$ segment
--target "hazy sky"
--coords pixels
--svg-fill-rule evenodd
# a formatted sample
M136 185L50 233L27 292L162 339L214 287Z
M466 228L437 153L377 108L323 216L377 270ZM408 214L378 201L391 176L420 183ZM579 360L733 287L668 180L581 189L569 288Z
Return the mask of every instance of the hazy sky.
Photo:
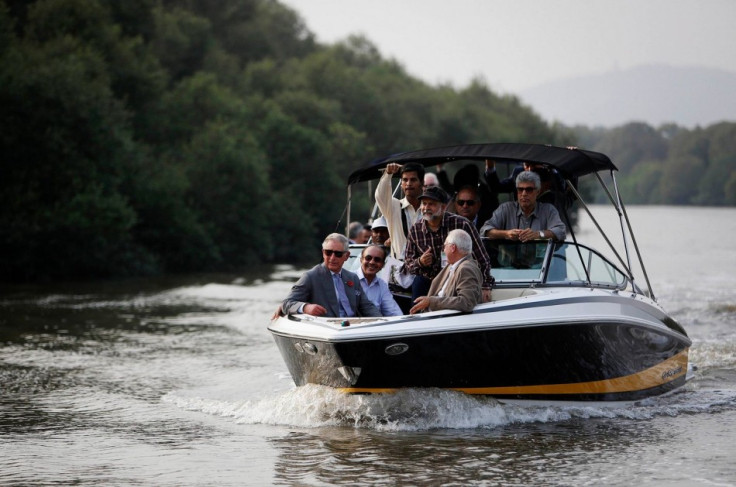
M583 75L594 75L646 64L663 64L717 68L736 73L736 0L359 0L280 0L297 11L320 42L329 43L344 39L350 34L363 34L375 44L385 58L395 58L411 74L432 84L447 83L462 87L475 77L482 77L495 92L515 93L549 81Z

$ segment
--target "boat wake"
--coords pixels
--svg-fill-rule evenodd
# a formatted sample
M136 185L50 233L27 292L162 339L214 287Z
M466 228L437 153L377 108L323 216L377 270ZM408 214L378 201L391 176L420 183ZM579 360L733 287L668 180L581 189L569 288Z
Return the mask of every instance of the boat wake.
M593 419L620 418L632 420L645 420L661 416L676 416L686 414L715 413L736 409L736 390L709 389L706 381L701 385L695 380L684 387L667 395L646 399L635 403L583 405L526 405L504 404L490 397L468 395L463 393L438 389L403 389L393 394L349 395L328 387L313 385L302 386L271 397L245 401L221 400L185 396L171 392L163 400L183 409L231 419L238 424L262 424L305 428L344 427L382 431L421 431L441 429L493 429L522 424L563 422L578 419Z

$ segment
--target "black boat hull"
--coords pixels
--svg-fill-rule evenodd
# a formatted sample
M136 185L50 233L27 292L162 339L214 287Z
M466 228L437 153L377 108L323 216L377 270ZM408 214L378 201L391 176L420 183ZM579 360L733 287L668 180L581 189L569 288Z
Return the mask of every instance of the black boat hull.
M439 388L456 390L471 394L491 395L499 399L558 401L632 401L661 394L681 386L686 378L690 340L666 328L659 329L627 323L610 323L600 322L539 325L415 335L395 336L349 341L326 341L274 333L274 337L296 385L317 384L338 388L350 393L371 393L390 392L400 388Z

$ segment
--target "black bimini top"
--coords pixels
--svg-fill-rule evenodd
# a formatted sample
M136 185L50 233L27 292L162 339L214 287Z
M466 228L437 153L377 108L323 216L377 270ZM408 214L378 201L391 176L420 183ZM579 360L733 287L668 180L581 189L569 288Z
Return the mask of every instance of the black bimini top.
M550 166L556 168L564 178L575 178L600 171L608 170L613 171L617 169L611 160L604 154L575 148L568 148L537 144L509 143L489 143L452 146L399 153L375 160L350 174L348 181L348 185L380 178L382 169L390 163L403 163L413 162L427 166L447 163L460 160L480 160L491 159L499 163L520 163L525 162Z

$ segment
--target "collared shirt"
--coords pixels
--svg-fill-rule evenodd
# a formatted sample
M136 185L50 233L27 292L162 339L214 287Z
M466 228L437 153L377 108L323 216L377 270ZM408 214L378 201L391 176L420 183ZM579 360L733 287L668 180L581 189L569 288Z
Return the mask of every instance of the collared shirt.
M478 231L472 223L464 217L445 211L440 227L436 232L431 230L427 222L423 220L411 227L407 244L405 263L411 274L420 275L432 280L441 270L441 262L442 248L448 233L455 229L462 229L470 235L473 243L473 255L479 266L483 277L483 288L488 289L492 288L491 266L489 257L482 242ZM419 257L430 247L434 257L432 265L425 267L420 264Z
M560 218L558 211L552 204L546 203L536 202L535 209L529 216L525 216L519 202L506 202L498 207L490 219L486 221L480 231L480 235L485 235L488 230L496 229L500 230L523 229L530 228L537 231L548 230L552 231L556 239L560 241L564 240L566 235L566 227Z
M392 175L385 171L383 175L380 179L375 191L375 196L376 202L383 216L386 220L391 240L391 254L394 258L403 259L407 238L404 232L402 220L402 212L406 217L407 227L410 228L413 224L421 219L421 212L417 211L404 197L400 200L393 197L392 179Z
M369 284L361 268L359 268L356 272L364 292L368 298L380 311L382 316L399 316L404 314L394 299L392 294L389 289L387 282L377 276Z
M330 270L337 299L340 312L340 316L350 317L355 316L346 294L343 281L342 280L341 273L335 273Z
M461 262L462 262L469 257L466 255L457 261L453 264L451 264L448 270L448 273L442 287L439 291L437 296L442 297L444 296L446 288L455 270Z

